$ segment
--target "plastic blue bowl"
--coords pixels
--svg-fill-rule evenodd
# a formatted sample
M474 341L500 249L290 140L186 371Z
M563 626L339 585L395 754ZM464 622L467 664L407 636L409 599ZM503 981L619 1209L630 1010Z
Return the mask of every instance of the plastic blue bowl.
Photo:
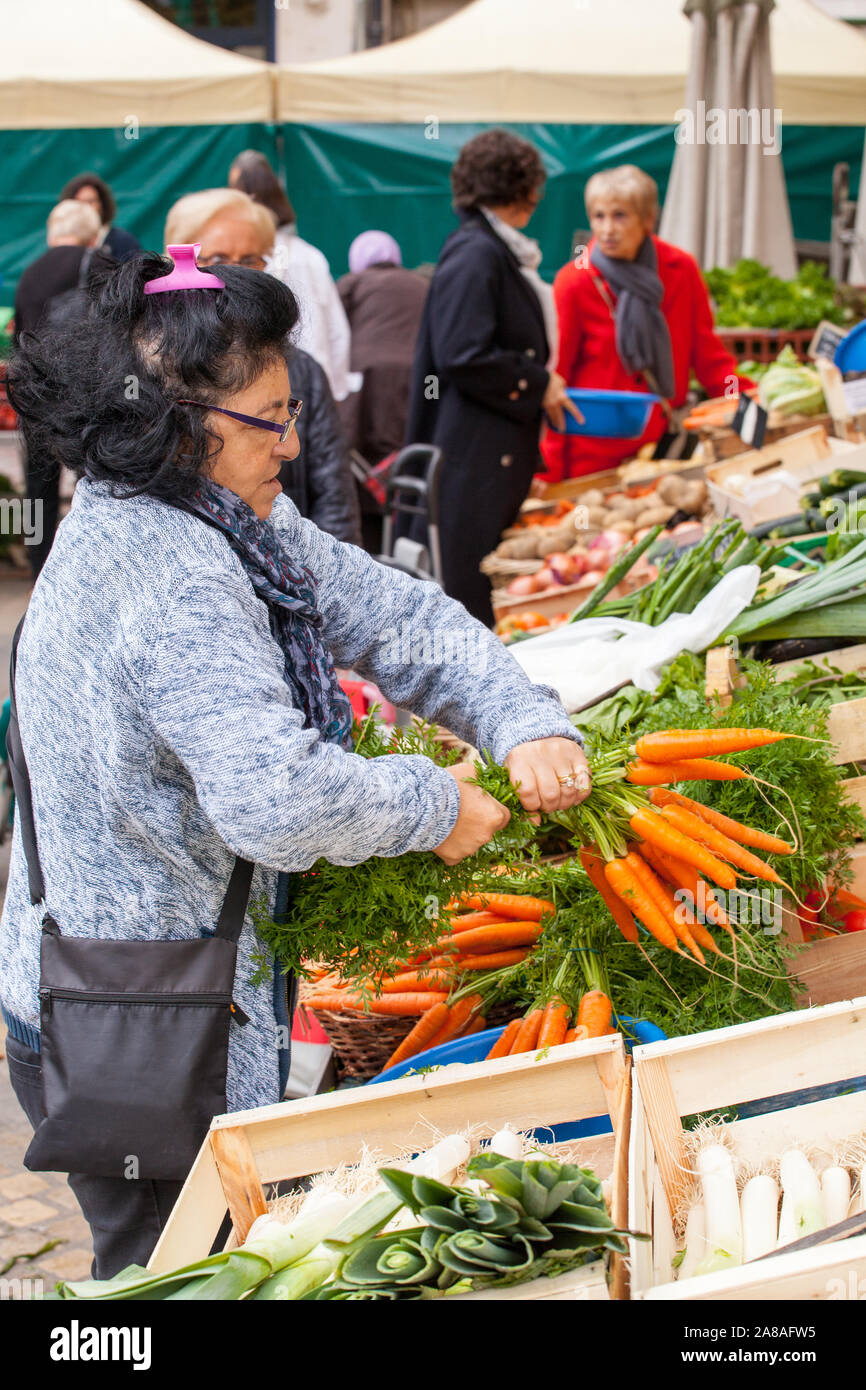
M862 371L866 371L866 319L852 328L839 344L834 355L834 363L842 373Z
M469 1063L482 1061L505 1029L501 1027L488 1030L432 1048L385 1071L366 1083L370 1085L399 1079L422 1069L456 1062ZM572 1123L566 1123L530 1132L540 1142L561 1142L575 1138L583 1138L611 1132L612 1128L609 1117L604 1115ZM622 1015L621 1022L629 1027L635 1038L625 1040L629 1052L635 1042L642 1044L666 1040L667 1035L654 1024Z
M569 388L566 394L578 407L586 420L582 425L566 412L566 434L606 438L638 438L647 426L652 408L661 399L656 394L640 392Z

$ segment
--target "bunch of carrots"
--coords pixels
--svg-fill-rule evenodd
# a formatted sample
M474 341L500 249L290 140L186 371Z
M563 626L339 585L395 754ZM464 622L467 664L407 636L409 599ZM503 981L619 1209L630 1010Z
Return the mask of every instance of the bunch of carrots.
M482 1012L484 997L466 983L467 977L489 979L491 974L519 965L535 947L543 931L543 919L555 910L552 902L526 895L491 893L482 895L466 894L446 906L451 915L434 949L416 953L386 977L366 980L351 986L334 973L323 975L316 982L316 992L305 999L305 1007L328 1011L353 1011L392 1016L420 1015L418 1022L387 1063L388 1067L446 1041L483 1029L486 1021Z
M637 760L627 767L626 781L649 788L650 805L636 809L627 821L632 835L625 854L602 856L594 845L581 849L580 860L625 937L637 943L636 917L658 941L676 953L683 947L705 965L704 950L721 955L704 922L732 931L731 925L710 884L729 891L737 886L739 872L777 885L782 882L776 871L752 851L757 848L772 854L792 854L796 847L779 838L744 825L666 787L672 782L692 780L726 780L750 775L735 766L713 761L708 755L740 752L794 736L767 729L723 729L707 730L669 730L644 736L635 745Z
M570 1027L572 1010L557 994L544 1006L531 1008L525 1015L511 1020L486 1056L488 1060L547 1048L576 1041L604 1036L618 1031L611 1026L612 1010L610 998L601 990L588 990L581 997L574 1023Z

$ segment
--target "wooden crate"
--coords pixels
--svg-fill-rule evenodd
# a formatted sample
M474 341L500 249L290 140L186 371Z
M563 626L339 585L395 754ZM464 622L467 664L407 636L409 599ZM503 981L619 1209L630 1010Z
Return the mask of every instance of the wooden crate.
M612 1219L624 1228L627 1214L627 1161L630 1106L630 1066L620 1034L605 1038L560 1046L547 1053L500 1059L215 1117L148 1266L153 1271L168 1271L208 1255L228 1212L233 1223L229 1245L243 1242L253 1220L267 1209L264 1185L303 1177L357 1161L363 1144L386 1153L402 1151L407 1145L429 1148L432 1134L463 1131L469 1123L489 1123L493 1132L507 1123L518 1130L540 1129L609 1114L614 1132L580 1141L579 1162L591 1166L601 1179L612 1179ZM534 1295L524 1286L507 1293L515 1297L600 1299L628 1297L625 1259L612 1257L610 1292L602 1261L580 1269L554 1291L549 1280L538 1280Z
M841 1291L854 1287L866 1291L866 1235L787 1256L773 1256L749 1266L679 1282L671 1278L671 1262L677 1247L671 1216L679 1201L689 1174L682 1118L775 1098L782 1108L738 1119L728 1127L738 1153L747 1161L758 1160L793 1143L832 1147L864 1129L866 1094L862 1089L830 1098L816 1098L815 1089L862 1077L866 1034L866 997L722 1029L640 1047L634 1049L634 1087L629 1168L629 1227L634 1231L652 1231L652 1243L631 1241L631 1293L633 1298L687 1300L743 1299L748 1300L858 1297Z

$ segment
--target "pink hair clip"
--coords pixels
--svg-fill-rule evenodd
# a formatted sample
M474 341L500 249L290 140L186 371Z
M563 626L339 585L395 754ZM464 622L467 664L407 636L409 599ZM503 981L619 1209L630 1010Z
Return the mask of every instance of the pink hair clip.
M201 243L167 247L167 253L174 263L174 267L168 275L152 279L144 285L144 294L153 294L172 290L193 289L225 289L224 282L214 275L201 271L197 265L197 256L201 248Z

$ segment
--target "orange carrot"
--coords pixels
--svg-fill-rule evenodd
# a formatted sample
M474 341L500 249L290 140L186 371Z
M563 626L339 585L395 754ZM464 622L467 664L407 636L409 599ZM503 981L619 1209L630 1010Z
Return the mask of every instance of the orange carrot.
M625 863L629 866L641 885L662 913L674 932L678 940L704 965L705 960L681 914L677 914L675 901L669 888L659 880L648 863L638 854L630 850L625 859Z
M669 911L675 914L675 922L682 921L696 944L694 953L703 965L705 961L698 947L717 955L722 954L713 938L705 926L700 922L688 900L676 896L668 884L662 882L661 887L666 899Z
M447 999L447 994L440 992L407 992L368 999L366 1003L359 995L331 991L313 996L304 1001L307 1007L317 1010L367 1012L398 1017L422 1013Z
M704 843L713 853L730 862L744 872L773 883L783 883L776 871L758 857L699 817L677 805L669 805L662 808L661 815L683 834Z
M589 1032L585 1025L578 1025L568 1030L564 1039L565 1044L576 1041L581 1041L589 1037Z
M380 986L382 993L389 994L400 993L406 991L448 991L453 983L453 976L441 971L426 971L422 968L418 970L399 974L381 981Z
M542 918L555 912L555 906L552 902L529 896L499 893L476 894L463 894L459 900L460 905L469 909L483 911L488 910L511 920L540 922Z
M505 925L492 925L461 933L455 938L448 937L440 938L438 944L442 949L454 945L461 954L484 954L532 945L542 933L542 927L537 921L512 921Z
M595 848L582 847L579 852L580 861L593 885L602 898L618 928L626 939L636 944L640 936L633 916L624 902L613 892L604 875L604 862Z
M721 887L728 889L736 887L737 877L731 868L711 853L705 846L679 831L660 813L648 808L639 810L630 818L629 825L636 835L659 847L662 851L692 864Z
M634 785L652 786L686 781L709 780L714 781L737 780L749 776L744 770L734 765L706 759L687 759L669 763L650 762L639 759L627 767L626 780Z
M383 1071L426 1049L429 1045L429 1041L439 1030L451 1011L446 1003L442 1002L427 1010L421 1017L410 1032L398 1046L387 1061Z
M638 757L645 761L671 763L677 760L740 752L774 743L796 735L765 729L733 728L711 728L694 730L682 729L667 730L646 735L638 739L635 748Z
M589 1037L598 1037L603 1036L610 1025L612 1016L612 1008L610 999L602 991L592 990L587 992L582 996L578 1009L577 1024L587 1028Z
M791 854L795 852L794 847L778 837L745 825L709 807L673 791L656 788L649 794L654 806L677 805L693 813L738 843L761 849L768 853Z
M503 1056L508 1055L523 1020L519 1018L515 1018L508 1023L500 1036L488 1053L486 1061Z
M866 909L866 901L855 894L844 888L835 888L828 884L828 889L831 899L835 899L840 905L852 908Z
M546 1006L540 1027L537 1044L539 1049L560 1045L565 1040L571 1009L560 999L555 997Z
M437 1047L455 1037L471 1020L473 1015L483 1003L482 996L478 994L471 994L460 999L450 1006L449 1016L427 1046L429 1048Z
M536 1048L544 1011L540 1008L536 1008L524 1017L511 1048L509 1056L531 1051Z
M710 885L701 877L693 866L681 860L670 857L646 842L641 842L640 849L642 856L648 860L660 875L675 888L683 889L690 894L693 909L699 920L702 911L708 921L731 932L732 928Z
M628 864L623 859L614 859L605 865L605 876L612 890L618 894L629 908L660 942L671 950L678 951L677 937L665 916L648 896Z
M487 1026L487 1021L484 1015L478 1014L471 1022L459 1035L461 1037L467 1037L485 1030Z
M491 912L481 911L483 912L471 912L452 918L448 928L454 934L486 925L497 924L510 920Z
M608 1036L615 1035L619 1030L616 1028L611 1026L606 1029L603 1036Z
M455 960L455 967L461 971L475 971L501 969L521 962L529 953L528 949L524 948L515 949L481 955L458 956Z

